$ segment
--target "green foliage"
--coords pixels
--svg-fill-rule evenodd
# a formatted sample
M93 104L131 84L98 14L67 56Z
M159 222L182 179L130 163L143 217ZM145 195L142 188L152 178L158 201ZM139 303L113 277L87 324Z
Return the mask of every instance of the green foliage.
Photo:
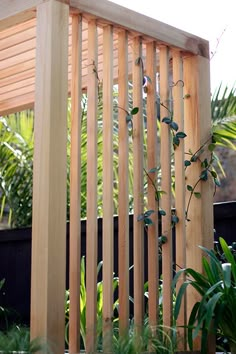
M1 167L0 174L0 193L1 211L0 218L2 217L5 205L9 208L9 215L8 224L16 226L26 226L31 225L32 203L32 179L33 157L33 132L32 128L33 122L32 117L22 116L19 124L13 116L8 120L0 117L0 163ZM16 125L18 128L19 133L15 129Z
M51 353L51 351L48 345L44 344L42 340L38 339L36 339L32 341L30 341L30 333L29 329L25 327L13 326L9 331L5 332L0 332L0 350L4 352L5 354L9 354L13 352L21 352L21 351L29 353L35 353L39 351L39 350L43 350L44 353Z
M200 247L206 254L202 261L203 265L204 275L191 268L180 270L176 275L173 281L174 288L179 278L185 275L187 279L181 286L177 295L174 313L175 318L177 319L180 309L182 299L188 286L192 286L201 296L201 300L196 303L192 310L188 324L188 342L191 350L193 346L193 340L201 333L202 346L201 353L207 353L207 335L212 329L215 333L219 330L228 340L230 345L233 346L236 344L236 261L230 249L224 239L220 237L220 243L226 262L222 263L214 250L209 250L203 247Z
M221 146L236 150L235 140L236 134L236 88L234 85L230 90L227 86L223 88L221 84L215 92L212 99L211 104L212 123L213 123L212 129L216 143Z
M85 259L84 255L81 259L81 272L80 295L80 333L82 340L82 345L85 349L86 341L86 282ZM103 294L103 281L99 281L97 284L97 338L98 344L102 339L102 326ZM66 325L65 338L67 345L69 342L68 334L69 324L69 308L70 300L69 296L70 292L67 289L65 299L65 312L67 324ZM113 291L115 292L118 286L118 278L113 276ZM97 277L102 270L102 266L103 264L101 260L97 267ZM113 306L114 312L118 310L118 300L115 300Z
M158 326L155 328L149 326L148 321L145 321L144 326L140 329L135 326L133 321L131 321L128 334L124 336L119 336L118 329L114 331L113 342L113 353L118 354L125 354L148 353L171 354L175 353L176 347L176 334L174 328L167 328L162 326Z

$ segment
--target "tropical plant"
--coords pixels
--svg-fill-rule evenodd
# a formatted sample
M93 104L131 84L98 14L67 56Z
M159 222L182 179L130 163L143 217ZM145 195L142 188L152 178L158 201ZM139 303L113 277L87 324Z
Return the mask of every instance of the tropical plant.
M236 132L236 88L234 85L230 90L227 86L223 89L221 84L214 94L211 103L211 109L213 128L213 132L217 143L222 146L230 148L236 150L235 142Z
M80 294L80 333L82 340L82 345L84 349L86 345L86 282L85 255L81 259L81 271ZM102 339L102 326L103 294L103 280L97 282L97 338L98 346ZM65 302L66 327L65 334L65 340L68 345L69 342L68 334L69 322L69 312L70 296L69 298L70 291L66 289ZM101 276L103 261L99 261L97 268L97 277ZM118 278L114 276L113 279L113 291L115 292L118 286ZM113 309L117 315L118 307L118 300L114 300Z
M51 353L49 346L43 343L40 339L36 339L30 342L30 332L28 328L24 327L17 326L13 326L11 329L6 332L0 332L0 352L5 354L16 353L35 353L42 350L45 354L47 353Z
M214 250L209 250L203 247L199 247L206 253L207 257L202 258L204 275L191 268L183 269L178 271L173 281L174 288L178 280L183 274L187 277L186 281L182 284L177 295L174 313L176 320L180 311L181 302L187 287L190 285L200 294L201 298L194 306L189 317L188 326L188 343L191 350L193 347L193 341L201 332L201 353L207 353L207 336L212 331L216 334L218 330L227 338L232 354L236 354L236 262L232 253L224 239L220 237L219 241L227 263L222 263Z
M118 329L114 331L113 340L113 353L118 354L125 354L148 353L171 354L175 353L176 347L176 333L175 328L169 328L161 326L152 327L148 324L148 320L144 321L144 326L139 330L134 324L134 320L130 321L129 330L127 335L120 336Z
M8 224L16 226L26 226L31 224L32 206L32 177L33 155L33 131L32 127L33 121L25 116L19 121L21 122L18 128L19 133L15 131L16 121L12 118L10 121L0 117L0 163L1 167L0 174L0 199L1 203L0 216L0 220L3 216L5 205L9 210Z

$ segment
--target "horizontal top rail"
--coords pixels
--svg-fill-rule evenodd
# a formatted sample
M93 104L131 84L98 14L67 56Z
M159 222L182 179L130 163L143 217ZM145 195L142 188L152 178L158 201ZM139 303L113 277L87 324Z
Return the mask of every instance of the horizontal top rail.
M107 0L101 0L97 1L91 0L55 0L61 2L68 2L72 11L72 9L76 9L91 16L111 22L131 31L134 31L164 43L201 56L209 58L209 46L208 41L164 23L126 8ZM0 27L0 31L11 26L35 17L35 10L38 5L45 0L12 0L9 5L9 0L1 0Z
M106 0L101 0L97 1L91 0L70 0L70 5L82 12L113 23L122 27L128 30L134 31L171 46L177 47L188 52L209 58L209 46L208 41L196 36L159 21L126 8Z

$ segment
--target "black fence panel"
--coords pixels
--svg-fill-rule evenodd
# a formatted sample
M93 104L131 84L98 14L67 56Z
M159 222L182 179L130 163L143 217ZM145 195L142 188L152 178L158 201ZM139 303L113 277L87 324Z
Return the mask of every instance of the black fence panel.
M9 323L15 322L29 325L30 319L30 290L31 268L31 228L22 228L22 229L0 230L0 280L4 278L5 283L0 293L0 307L9 310L8 319ZM236 240L235 232L236 228L236 202L227 202L225 203L218 203L214 205L214 215L215 241L221 236L225 238L229 244ZM118 218L114 216L114 270L116 276L118 272ZM102 260L102 219L98 219L98 261ZM82 241L81 248L82 255L85 255L86 249L86 221L82 221L81 232ZM66 288L69 287L68 275L69 273L68 269L69 259L68 251L69 247L69 225L67 225L67 259L66 282ZM145 281L147 278L147 238L145 234L144 240L145 268ZM133 254L132 250L133 238L130 236L130 267L133 263ZM133 271L131 268L130 273L130 294L133 295ZM4 313L0 312L0 327L5 327ZM132 236L133 222L133 217L130 215L130 234ZM133 311L131 303L131 315Z

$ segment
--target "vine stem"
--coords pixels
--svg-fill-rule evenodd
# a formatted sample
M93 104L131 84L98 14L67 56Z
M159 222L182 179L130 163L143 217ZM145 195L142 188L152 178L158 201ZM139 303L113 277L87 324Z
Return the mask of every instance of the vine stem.
M194 185L191 192L188 202L186 210L186 215L185 217L187 221L188 219L188 214L191 200L195 190L198 184L201 180L201 178L198 179L198 180Z

